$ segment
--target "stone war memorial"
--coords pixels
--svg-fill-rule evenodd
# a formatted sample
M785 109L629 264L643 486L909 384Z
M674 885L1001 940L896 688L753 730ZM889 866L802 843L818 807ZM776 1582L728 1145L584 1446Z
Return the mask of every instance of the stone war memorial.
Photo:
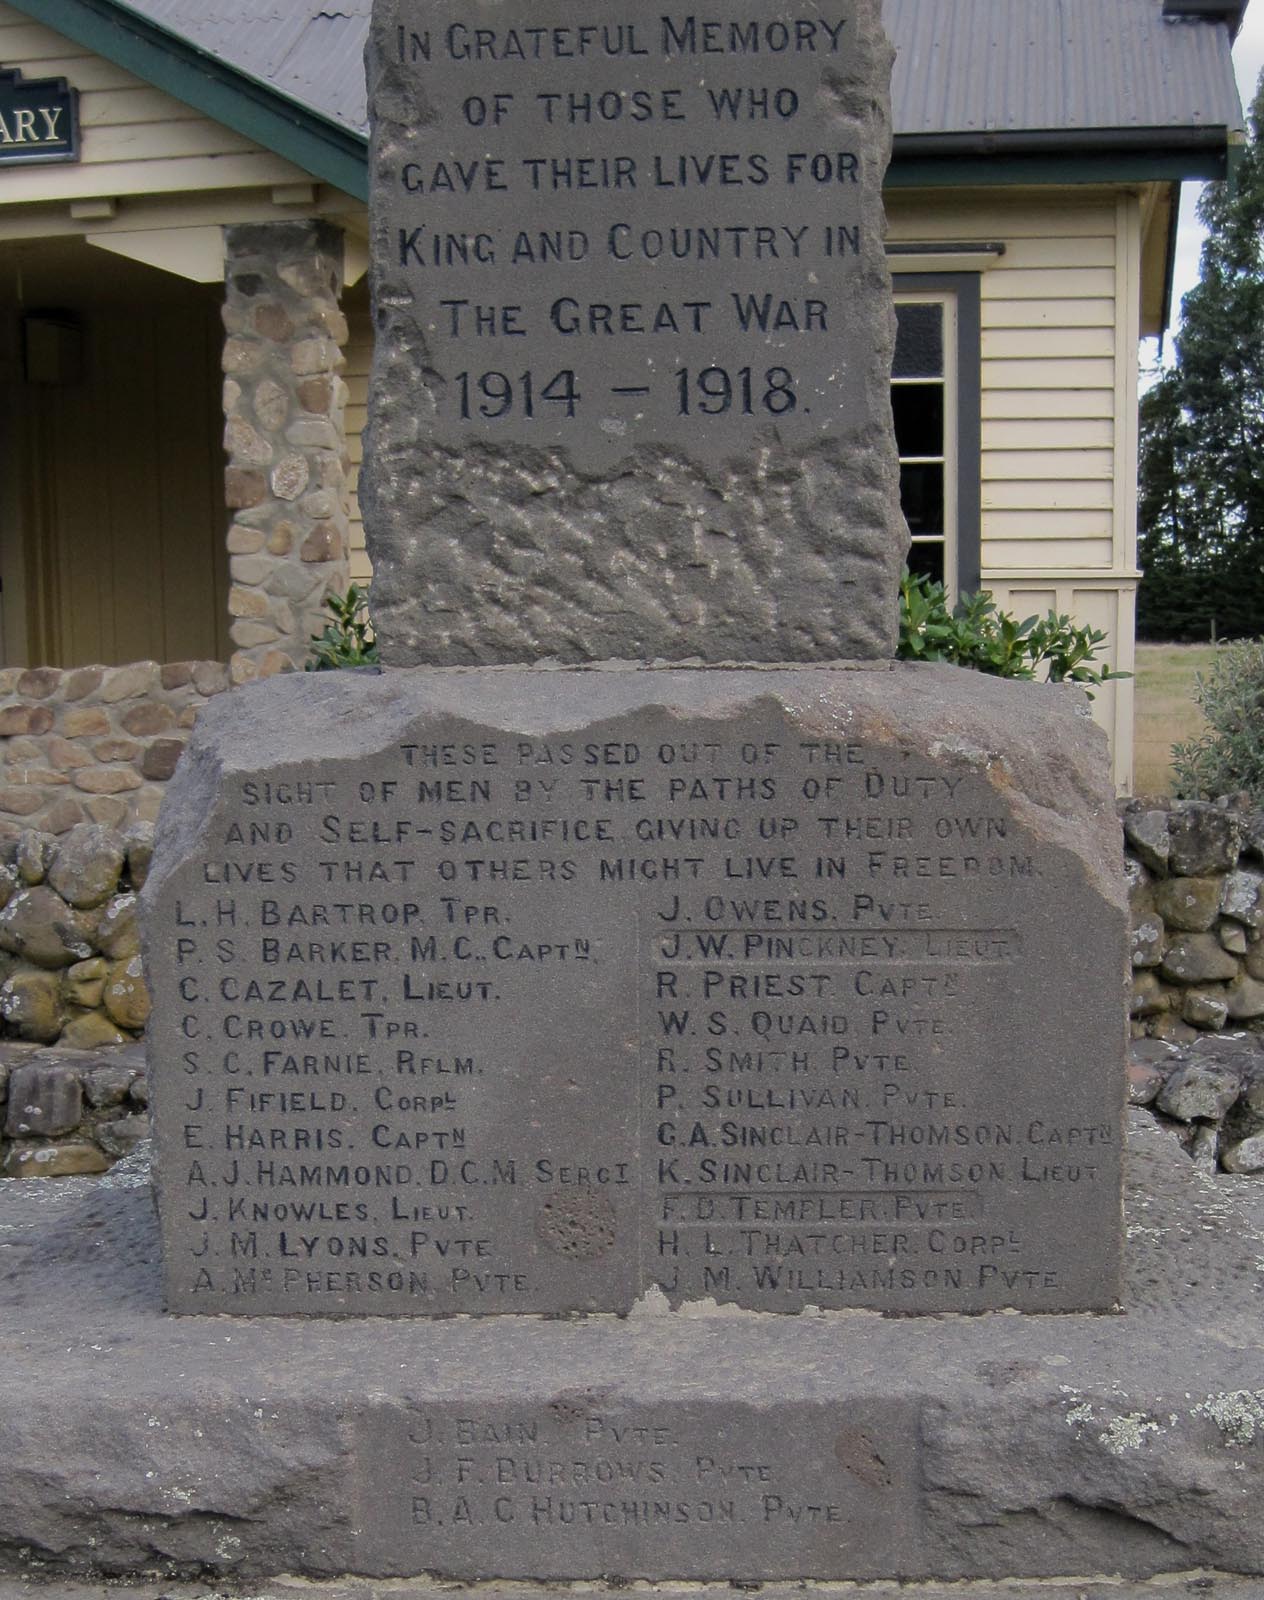
M208 705L166 797L143 899L157 1226L146 1173L132 1166L18 1217L4 1290L25 1354L0 1380L0 1572L258 1581L342 1579L593 1582L964 1581L1114 1577L1262 1572L1258 1298L1259 1231L1238 1191L1210 1193L1163 1135L1133 1137L1128 1252L1122 1247L1126 894L1104 743L1080 692L893 661L903 527L888 390L895 326L882 236L892 54L876 0L807 7L753 0L721 12L377 0L370 53L377 344L364 488L383 669L269 679ZM110 1394L84 1387L116 1351ZM34 1228L50 1268L34 1293ZM91 1344L63 1337L87 1306Z
M183 1064L156 1093L168 1302L172 1311L325 1315L631 1312L649 1297L757 1311L1109 1311L1118 1301L1122 1011L1115 986L1085 994L1063 946L1070 928L1086 971L1123 971L1118 841L1096 733L1059 690L1014 690L891 665L896 576L905 549L888 388L894 326L881 213L891 52L873 4L802 16L763 4L724 21L639 13L577 24L573 10L381 5L372 37L376 291L381 326L367 478L383 653L395 671L277 684L209 719L167 806L149 903L160 1059Z

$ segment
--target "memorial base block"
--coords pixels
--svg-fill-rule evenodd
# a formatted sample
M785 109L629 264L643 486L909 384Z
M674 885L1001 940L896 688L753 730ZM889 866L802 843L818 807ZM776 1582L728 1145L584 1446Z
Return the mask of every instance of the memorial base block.
M616 1580L953 1580L985 1576L1085 1578L1052 1593L1141 1600L1125 1580L1208 1569L1264 1575L1264 1356L1260 1349L1259 1262L1264 1252L1264 1206L1256 1180L1205 1175L1145 1113L1138 1113L1127 1157L1129 1240L1122 1315L885 1318L863 1311L786 1319L738 1314L342 1321L164 1316L150 1185L136 1160L102 1180L0 1181L0 1572L63 1599L86 1574L204 1578L226 1593L271 1596L271 1575ZM1259 1595L1260 1575L1237 1590L1208 1577L1157 1586L1157 1596ZM396 1595L385 1581L368 1585L364 1600Z
M1123 1089L1125 928L1120 839L1101 736L1079 691L887 664L815 669L401 671L292 678L252 687L205 711L165 804L145 898L146 961L155 1000L150 1049L168 1309L189 1314L560 1314L703 1305L781 1314L863 1308L890 1313L1110 1310L1119 1298L1119 1148Z

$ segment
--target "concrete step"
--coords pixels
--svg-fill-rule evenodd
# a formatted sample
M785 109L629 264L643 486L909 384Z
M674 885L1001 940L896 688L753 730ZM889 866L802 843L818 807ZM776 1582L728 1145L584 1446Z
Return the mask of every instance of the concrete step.
M166 1317L148 1172L135 1157L100 1179L10 1180L0 1185L0 1575L57 1594L101 1576L147 1574L261 1597L292 1573L355 1596L392 1596L387 1580L426 1573L466 1585L482 1579L782 1583L808 1578L927 1585L889 1593L993 1599L986 1588L933 1587L989 1577L998 1596L1157 1595L1263 1595L1264 1433L1264 1188L1256 1180L1202 1172L1143 1114L1129 1136L1127 1201L1128 1281L1123 1315L882 1318L878 1315L676 1314L648 1307L635 1317L390 1319ZM1051 1581L1007 1592L996 1575ZM538 1595L539 1587L498 1587L477 1593ZM377 1574L357 1591L344 1573Z

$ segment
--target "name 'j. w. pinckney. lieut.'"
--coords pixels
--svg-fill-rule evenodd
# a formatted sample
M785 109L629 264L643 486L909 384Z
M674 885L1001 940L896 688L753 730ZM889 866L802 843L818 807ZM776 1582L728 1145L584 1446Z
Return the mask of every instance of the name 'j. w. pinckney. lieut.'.
M457 62L552 61L660 56L667 59L705 55L771 55L794 54L837 55L843 47L845 18L833 22L820 17L762 20L706 20L690 15L661 15L656 21L497 28L454 22L432 37L430 29L415 31L400 27L401 54L430 61L437 47L442 58Z

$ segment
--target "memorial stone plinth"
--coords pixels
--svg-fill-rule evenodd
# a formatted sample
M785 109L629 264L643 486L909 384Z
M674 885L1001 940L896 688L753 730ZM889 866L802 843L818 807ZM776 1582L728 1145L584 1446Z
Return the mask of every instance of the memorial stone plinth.
M889 83L892 54L876 0L839 0L823 9L749 0L718 16L621 4L595 11L554 0L377 0L369 55L376 346L361 494L374 560L373 600L385 661L398 665L607 660L806 661L890 656L894 646L896 582L906 541L888 394L894 329L881 192L890 149Z
M889 1312L1109 1309L1118 1295L1124 924L1117 825L1098 733L1077 691L998 682L952 669L873 664L848 670L523 670L327 675L255 685L205 709L167 797L145 898L146 960L155 1000L151 1042L168 1307L179 1312L386 1314L628 1312L647 1300L791 1313L859 1307Z

